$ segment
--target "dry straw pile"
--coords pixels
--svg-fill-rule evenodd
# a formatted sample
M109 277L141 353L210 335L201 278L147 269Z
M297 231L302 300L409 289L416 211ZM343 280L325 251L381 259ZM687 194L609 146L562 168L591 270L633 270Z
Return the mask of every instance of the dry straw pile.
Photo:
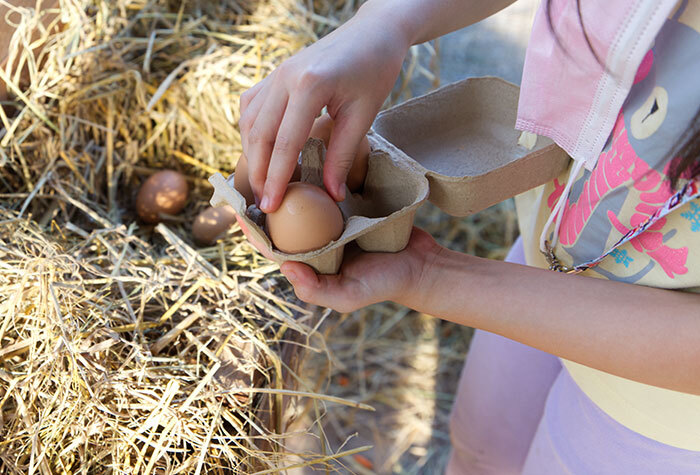
M317 329L326 314L299 306L275 267L255 254L234 227L227 239L210 248L196 249L190 237L190 223L211 195L205 178L215 171L232 172L241 148L237 128L239 94L271 71L280 61L345 20L357 6L353 1L227 0L194 1L138 0L44 0L41 12L26 0L22 8L10 8L6 19L16 26L0 76L9 88L0 116L0 474L125 473L269 473L281 466L315 462L337 467L335 459L348 453L306 453L293 459L281 456L292 434L285 431L301 406L321 412L326 403L370 409L358 403L314 393L315 382L303 379L298 370L305 354L326 351L325 341ZM190 201L183 213L153 227L137 222L132 203L139 185L147 176L162 168L179 169L190 181Z

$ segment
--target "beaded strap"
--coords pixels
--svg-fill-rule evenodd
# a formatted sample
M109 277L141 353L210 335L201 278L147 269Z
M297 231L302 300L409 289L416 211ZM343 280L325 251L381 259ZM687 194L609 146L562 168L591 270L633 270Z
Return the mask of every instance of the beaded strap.
M582 272L597 265L606 257L622 245L641 234L655 223L673 211L694 199L700 198L700 180L695 179L689 182L679 191L671 197L647 219L631 229L624 235L607 251L599 257L571 267L561 264L550 245L548 241L545 241L546 252L543 253L549 264L549 269L570 274L577 274Z

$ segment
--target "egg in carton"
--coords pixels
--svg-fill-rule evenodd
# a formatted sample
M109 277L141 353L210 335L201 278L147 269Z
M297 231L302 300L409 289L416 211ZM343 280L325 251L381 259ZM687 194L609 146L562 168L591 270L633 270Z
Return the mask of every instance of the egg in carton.
M346 189L346 200L339 204L344 215L345 228L340 238L317 250L302 254L286 254L275 250L265 232L246 215L245 199L233 188L233 175L226 179L218 173L209 179L215 189L212 205L231 204L247 223L255 236L268 247L276 261L294 260L307 263L320 273L336 273L341 265L344 245L355 240L361 249L370 252L397 252L405 247L410 237L416 210L427 199L452 216L467 216L553 179L565 170L569 160L565 152L547 138L521 133L514 128L519 94L519 87L494 76L468 79L451 84L382 112L378 115L368 136L371 147L366 180L361 194L352 194ZM302 152L302 180L322 186L322 165L326 149L320 140L310 138Z
M416 210L427 197L429 192L427 179L406 163L393 160L391 155L382 150L372 149L369 154L367 175L361 194L353 194L346 187L346 199L339 204L344 220L344 230L338 239L317 250L298 254L288 254L275 249L265 231L261 217L257 212L249 210L244 197L234 187L234 174L225 179L219 172L208 179L215 189L211 202L212 206L231 205L248 226L253 237L264 245L277 263L292 260L306 263L320 273L336 273L341 265L345 244L355 240L360 248L368 252L397 252L405 247L410 236ZM301 181L323 187L322 171L325 158L325 147L322 140L310 138L301 152ZM370 135L370 144L376 143Z

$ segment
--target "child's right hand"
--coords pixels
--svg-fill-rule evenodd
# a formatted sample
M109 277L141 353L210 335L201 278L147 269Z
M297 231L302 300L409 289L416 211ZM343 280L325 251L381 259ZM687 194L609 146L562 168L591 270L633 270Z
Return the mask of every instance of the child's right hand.
M408 34L397 24L390 23L362 7L352 19L330 34L288 59L263 80L241 96L241 117L239 122L244 152L248 159L250 184L263 212L272 212L278 208L297 162L298 155L308 136L315 118L325 105L335 122L324 169L324 185L333 198L340 202L344 197L344 183L360 142L372 123L383 102L388 95L399 73L403 59L411 44Z

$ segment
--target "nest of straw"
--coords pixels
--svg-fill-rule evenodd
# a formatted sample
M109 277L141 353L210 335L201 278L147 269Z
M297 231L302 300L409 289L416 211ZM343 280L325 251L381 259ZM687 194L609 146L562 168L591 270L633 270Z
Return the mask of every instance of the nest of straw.
M237 127L239 94L258 81L289 55L339 25L358 6L351 0L293 2L288 0L230 1L61 0L40 11L32 7L11 8L15 29L0 76L10 94L0 108L0 315L0 473L269 473L287 465L329 464L346 453L302 452L290 463L287 426L299 413L300 401L368 409L365 405L314 392L317 385L300 374L305 354L327 351L323 335L316 330L327 313L301 306L273 264L256 255L235 226L224 240L209 248L195 248L190 235L190 223L211 196L205 178L216 171L232 172L241 148ZM132 206L140 182L163 167L181 171L190 181L190 200L184 212L152 227L138 222Z

